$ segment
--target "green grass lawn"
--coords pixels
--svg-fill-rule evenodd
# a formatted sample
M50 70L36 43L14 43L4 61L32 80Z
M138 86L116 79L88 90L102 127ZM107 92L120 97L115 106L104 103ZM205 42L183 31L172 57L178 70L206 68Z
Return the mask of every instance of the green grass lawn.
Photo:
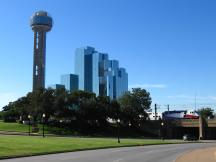
M181 141L172 141L166 140L164 141L160 140L138 139L121 139L121 143L119 144L117 143L117 139L111 138L83 138L61 137L45 137L47 138L28 136L15 136L1 135L0 138L0 159L10 157L14 157L34 155L53 153L73 151L90 149L107 148L111 147L134 146L145 145L166 144L177 143L181 143Z
M1 121L0 122L0 131L15 132L23 132L27 133L29 130L29 125L22 124L18 123L9 123ZM45 126L45 133L48 134L46 133L53 134L57 134L61 132L66 133L69 135L70 133L71 135L71 131L67 130L63 129L64 128L49 127ZM42 133L42 125L38 125L40 131L39 132L41 135ZM68 131L68 133L66 132Z
M60 152L64 152L81 150L92 149L102 148L117 147L127 146L148 145L160 144L177 143L181 143L181 141L174 141L164 140L166 141L159 140L137 139L122 139L120 144L117 143L117 139L111 138L88 138L56 137L50 137L42 138L41 136L37 137L33 136L18 136L0 135L0 158L14 157L34 155L53 153ZM7 123L0 121L0 131L26 132L28 132L28 125L21 124L17 123ZM59 131L60 128L56 128L52 127L52 128L45 127L46 133L54 132L53 129ZM61 130L64 131L66 130Z
M0 122L0 131L5 131L20 132L28 132L28 125L21 124L17 123L8 123L1 121Z

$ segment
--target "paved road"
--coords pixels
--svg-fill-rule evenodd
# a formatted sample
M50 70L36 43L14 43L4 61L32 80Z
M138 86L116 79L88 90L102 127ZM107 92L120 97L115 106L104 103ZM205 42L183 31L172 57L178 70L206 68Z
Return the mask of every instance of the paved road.
M144 146L134 147L118 148L110 149L106 149L87 151L83 151L67 153L55 154L50 155L38 156L22 158L3 160L0 160L0 162L174 162L177 157L183 153L193 149L210 147L215 146L216 146L216 144L211 143L205 144L207 143L198 143L196 144L183 144L175 145L177 144L167 145Z

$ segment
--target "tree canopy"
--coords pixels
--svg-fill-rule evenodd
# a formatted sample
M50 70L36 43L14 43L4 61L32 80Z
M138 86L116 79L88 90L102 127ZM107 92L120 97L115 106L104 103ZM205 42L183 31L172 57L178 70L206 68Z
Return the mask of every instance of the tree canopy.
M206 107L207 108L202 108L198 110L198 114L202 116L200 117L207 118L214 118L214 110L210 108Z
M8 105L3 108L3 117L12 120L16 120L22 118L22 120L28 120L28 115L31 115L33 121L41 121L42 117L42 114L46 114L45 121L55 120L72 121L76 120L79 123L94 125L106 125L108 118L115 120L120 119L126 123L137 124L143 120L147 118L146 110L150 109L151 101L150 93L143 89L139 88L135 88L130 92L125 93L119 100L112 100L108 97L104 96L97 96L93 93L84 91L77 91L70 93L64 89L59 89L55 90L51 89L39 89L29 93L25 96L18 99L17 101L9 103Z
M121 104L122 115L121 117L124 121L129 122L132 124L137 124L141 121L146 119L147 115L146 111L150 109L151 104L151 100L150 93L145 90L146 89L137 88L133 88L131 92L128 92L123 95L119 100L120 106Z

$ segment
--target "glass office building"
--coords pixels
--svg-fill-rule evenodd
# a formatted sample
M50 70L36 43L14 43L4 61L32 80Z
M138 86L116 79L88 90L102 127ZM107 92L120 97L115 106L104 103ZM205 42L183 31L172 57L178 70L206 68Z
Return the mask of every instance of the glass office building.
M99 52L95 50L95 48L87 46L88 47L77 48L75 52L75 74L78 75L79 79L79 89L91 92L93 92L97 95L106 96L110 96L110 98L115 99L121 96L124 92L128 91L128 75L125 69L121 68L119 68L119 62L116 60L109 60L108 58L108 54L102 53Z
M118 80L116 90L117 88L116 92L117 90L117 96L121 96L125 93L125 89L129 90L128 89L128 75L125 68L119 68L117 78Z
M66 90L72 92L76 91L76 89L77 91L79 87L78 86L78 80L79 80L77 75L71 74L64 74L66 75L62 75L61 78L61 84L64 85Z
M92 53L94 53L94 48L90 47L85 47L87 48L80 48L76 49L75 54L75 74L78 75L79 79L78 83L80 91L81 90L92 91Z
M128 75L125 69L123 68L119 68L119 62L116 60L110 60L109 62L107 78L107 96L109 96L113 99L116 99L123 95L127 90L128 92Z
M92 56L93 60L92 69L92 87L93 88L92 92L96 93L96 95L106 96L106 74L105 72L107 68L108 55L103 53L95 52Z
M52 84L54 85L49 85L48 88L57 89L65 89L65 86L61 84Z

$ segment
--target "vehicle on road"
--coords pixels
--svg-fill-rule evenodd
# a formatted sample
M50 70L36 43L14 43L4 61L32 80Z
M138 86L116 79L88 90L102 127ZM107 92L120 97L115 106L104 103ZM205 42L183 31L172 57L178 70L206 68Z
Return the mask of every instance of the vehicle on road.
M183 140L186 141L195 141L199 139L195 136L190 134L186 134L183 136Z

